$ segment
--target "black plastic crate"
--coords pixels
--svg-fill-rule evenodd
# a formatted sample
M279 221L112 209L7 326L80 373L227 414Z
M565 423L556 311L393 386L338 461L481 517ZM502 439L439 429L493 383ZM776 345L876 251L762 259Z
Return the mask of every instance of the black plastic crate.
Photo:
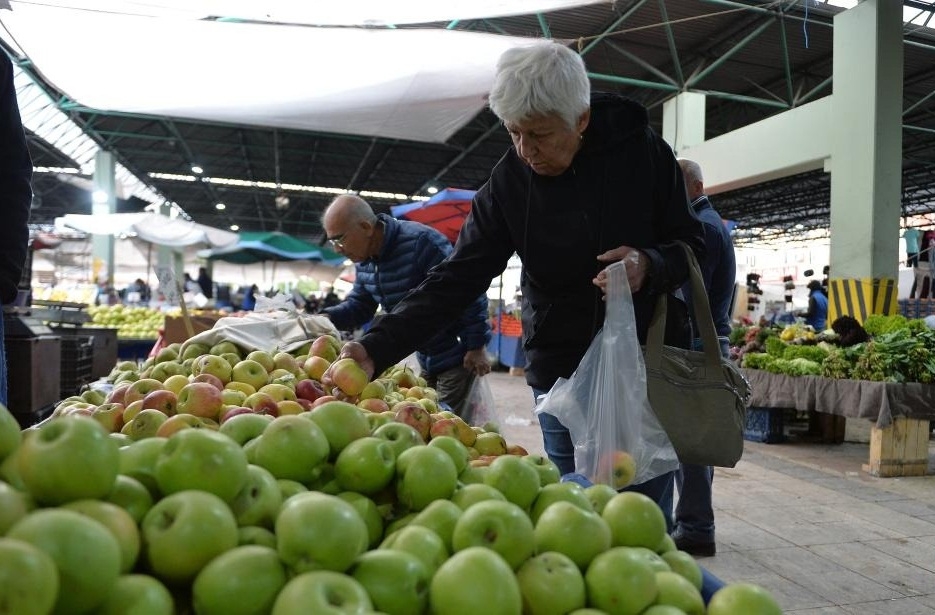
M63 399L81 392L82 387L93 380L92 372L93 362L93 339L89 336L73 336L69 337L62 337L61 344L61 359L60 394Z
M924 299L914 298L912 299L900 299L898 302L900 313L907 318L911 319L920 318L924 318L935 313L935 299Z
M778 408L747 407L745 427L743 436L745 440L766 443L776 443L784 441L784 409Z

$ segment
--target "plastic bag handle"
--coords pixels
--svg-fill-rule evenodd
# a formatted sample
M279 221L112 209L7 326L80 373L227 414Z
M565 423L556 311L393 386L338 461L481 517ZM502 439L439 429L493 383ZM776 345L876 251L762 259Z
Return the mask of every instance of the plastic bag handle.
M718 370L721 364L720 348L700 268L696 258L689 246L681 241L676 241L685 253L688 265L692 299L692 308L695 322L701 335L706 366ZM667 307L667 293L662 293L658 298L647 336L645 355L647 367L658 369L661 364L665 330Z

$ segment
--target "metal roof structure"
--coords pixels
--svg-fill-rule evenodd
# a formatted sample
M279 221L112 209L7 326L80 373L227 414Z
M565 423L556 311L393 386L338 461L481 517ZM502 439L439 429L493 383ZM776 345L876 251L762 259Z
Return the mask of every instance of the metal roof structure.
M429 187L479 189L511 141L490 110L483 110L444 143L429 143L327 132L311 132L134 114L104 112L80 106L42 78L42 67L14 57L63 113L101 147L113 152L122 166L198 222L225 229L236 223L244 231L284 231L313 240L321 239L319 215L338 190L360 191L379 211L428 193ZM619 0L540 14L399 26L403 28L439 28L565 40L583 55L595 89L619 92L646 105L655 128L661 132L663 102L683 91L706 93L706 138L712 138L831 93L833 16L843 8L818 0ZM935 212L935 1L902 0L908 17L904 27L903 209L906 214ZM812 172L716 195L715 203L722 216L737 222L740 243L767 238L795 241L828 231L831 181L826 173ZM91 196L77 176L50 171L35 175L33 221L45 224L66 213L89 213ZM28 136L35 166L51 169L81 169L82 164L32 133ZM118 211L140 211L147 202L134 197L118 201Z

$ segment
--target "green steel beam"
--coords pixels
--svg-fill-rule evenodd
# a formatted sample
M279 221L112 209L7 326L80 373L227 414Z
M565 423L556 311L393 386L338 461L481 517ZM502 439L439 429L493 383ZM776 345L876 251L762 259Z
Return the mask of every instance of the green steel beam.
M460 23L460 19L455 19L457 20L453 20L447 24L445 29L449 30L453 30Z
M487 130L465 148L439 171L434 174L432 178L426 180L414 194L421 193L430 185L439 180L451 169L460 162L487 139L501 128L501 124L499 120L491 125Z
M807 101L831 85L833 81L833 77L830 76L800 97L795 103L799 105Z
M543 13L537 13L536 16L541 30L545 38L551 38L551 34L549 26Z
M681 86L685 86L685 81L679 57L678 50L666 7L666 0L658 0L661 18L665 27L665 32L670 54L672 58L673 65L676 75L677 83Z
M736 53L761 34L767 29L773 25L773 21L766 21L751 32L729 50L719 57L706 68L699 73L695 74L687 81L686 86L690 88L719 67Z
M637 87L661 90L669 92L678 92L682 89L677 85L667 84L605 74L588 72L588 77L592 79Z
M654 66L640 57L627 50L622 46L611 40L606 40L605 45L622 55L637 65L654 74L661 79L670 83L674 86L680 85L676 80Z
M779 22L783 64L787 89L788 101L791 106L795 101L792 72L791 67L785 21L785 14L781 14L778 18Z
M903 116L908 114L927 101L935 95L935 90L933 90L913 104L906 108L903 112Z
M913 125L903 124L902 127L903 129L915 131L919 132L923 132L931 134L935 134L935 129L931 128Z
M638 0L633 6L617 19L600 34L595 37L580 51L580 55L583 56L590 52L593 48L605 38L616 30L617 26L624 22L632 15L640 9L647 0Z
M746 103L775 108L784 109L789 109L790 105L784 102L775 100L765 99L755 97L715 91L705 90L695 90L701 93L713 97L737 102Z

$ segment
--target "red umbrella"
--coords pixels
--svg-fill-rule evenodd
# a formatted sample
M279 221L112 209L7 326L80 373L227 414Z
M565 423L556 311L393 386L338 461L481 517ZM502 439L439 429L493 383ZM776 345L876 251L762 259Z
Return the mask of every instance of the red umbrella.
M425 201L420 201L391 207L391 212L393 216L419 222L435 228L444 234L452 243L456 241L462 225L471 210L472 199L477 191L452 188L446 188Z

